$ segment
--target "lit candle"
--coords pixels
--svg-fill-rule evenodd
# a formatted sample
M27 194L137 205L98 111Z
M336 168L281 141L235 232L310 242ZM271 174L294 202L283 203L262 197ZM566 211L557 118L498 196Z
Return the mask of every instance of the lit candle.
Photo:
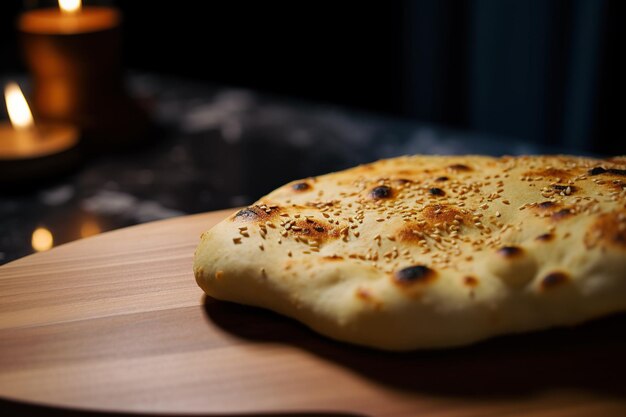
M141 134L147 126L147 116L127 95L124 88L121 60L121 15L118 10L111 7L82 6L80 0L59 0L59 7L30 10L22 14L18 21L26 64L33 77L33 87L32 102L35 115L45 120L69 122L81 128L86 138L97 145L110 145L117 147L115 142L124 143Z
M81 1L71 0L59 0L59 7L38 9L32 10L22 14L18 22L19 29L27 33L40 34L64 34L73 35L77 34L104 31L118 28L121 22L121 18L120 14L116 9L109 7L82 7Z
M75 150L79 139L79 130L69 124L51 123L35 123L27 102L19 86L15 83L9 83L5 88L5 99L10 122L0 123L0 183L16 183L26 180L36 179L69 168L77 158Z

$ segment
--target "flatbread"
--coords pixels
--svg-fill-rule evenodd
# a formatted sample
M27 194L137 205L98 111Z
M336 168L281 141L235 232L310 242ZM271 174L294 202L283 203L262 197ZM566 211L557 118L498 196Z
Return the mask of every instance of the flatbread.
M565 156L531 156L495 158L480 156L412 156L383 160L336 173L295 181L275 190L250 207L241 210L203 234L195 255L194 270L197 283L211 297L270 309L296 319L320 333L338 340L389 350L448 347L469 344L492 336L574 324L626 309L626 156L603 160Z

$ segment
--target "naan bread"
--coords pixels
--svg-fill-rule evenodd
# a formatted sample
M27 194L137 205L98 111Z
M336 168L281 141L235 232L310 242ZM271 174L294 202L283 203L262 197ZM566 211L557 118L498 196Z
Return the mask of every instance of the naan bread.
M339 172L289 183L233 215L202 235L195 257L194 270L197 283L211 297L270 309L301 321L318 332L338 340L389 350L449 347L472 343L492 336L579 323L603 315L626 310L626 157L603 160L564 156L482 157L412 156L384 160Z

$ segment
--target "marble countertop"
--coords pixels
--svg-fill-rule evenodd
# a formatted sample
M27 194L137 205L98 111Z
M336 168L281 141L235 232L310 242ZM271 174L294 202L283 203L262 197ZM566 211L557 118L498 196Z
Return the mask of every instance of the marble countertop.
M491 137L449 130L328 105L308 103L247 90L213 86L198 82L146 74L131 74L127 80L132 94L146 104L160 134L143 148L130 152L95 156L70 175L18 192L1 192L0 197L0 265L34 252L32 241L33 231L43 227L51 232L55 246L106 231L154 220L249 204L281 184L296 179L320 174L383 158L409 154L522 154L551 152L536 145L505 138Z

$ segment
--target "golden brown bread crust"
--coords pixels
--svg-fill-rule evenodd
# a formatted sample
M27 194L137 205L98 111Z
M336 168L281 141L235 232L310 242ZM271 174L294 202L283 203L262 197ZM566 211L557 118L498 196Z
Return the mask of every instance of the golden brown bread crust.
M471 343L494 335L571 324L626 309L626 194L626 159L619 157L604 160L564 156L483 157L479 156L414 156L384 160L340 172L293 182L276 190L204 233L195 257L194 270L198 284L212 297L268 308L293 317L324 334L340 340L391 350L454 346Z

